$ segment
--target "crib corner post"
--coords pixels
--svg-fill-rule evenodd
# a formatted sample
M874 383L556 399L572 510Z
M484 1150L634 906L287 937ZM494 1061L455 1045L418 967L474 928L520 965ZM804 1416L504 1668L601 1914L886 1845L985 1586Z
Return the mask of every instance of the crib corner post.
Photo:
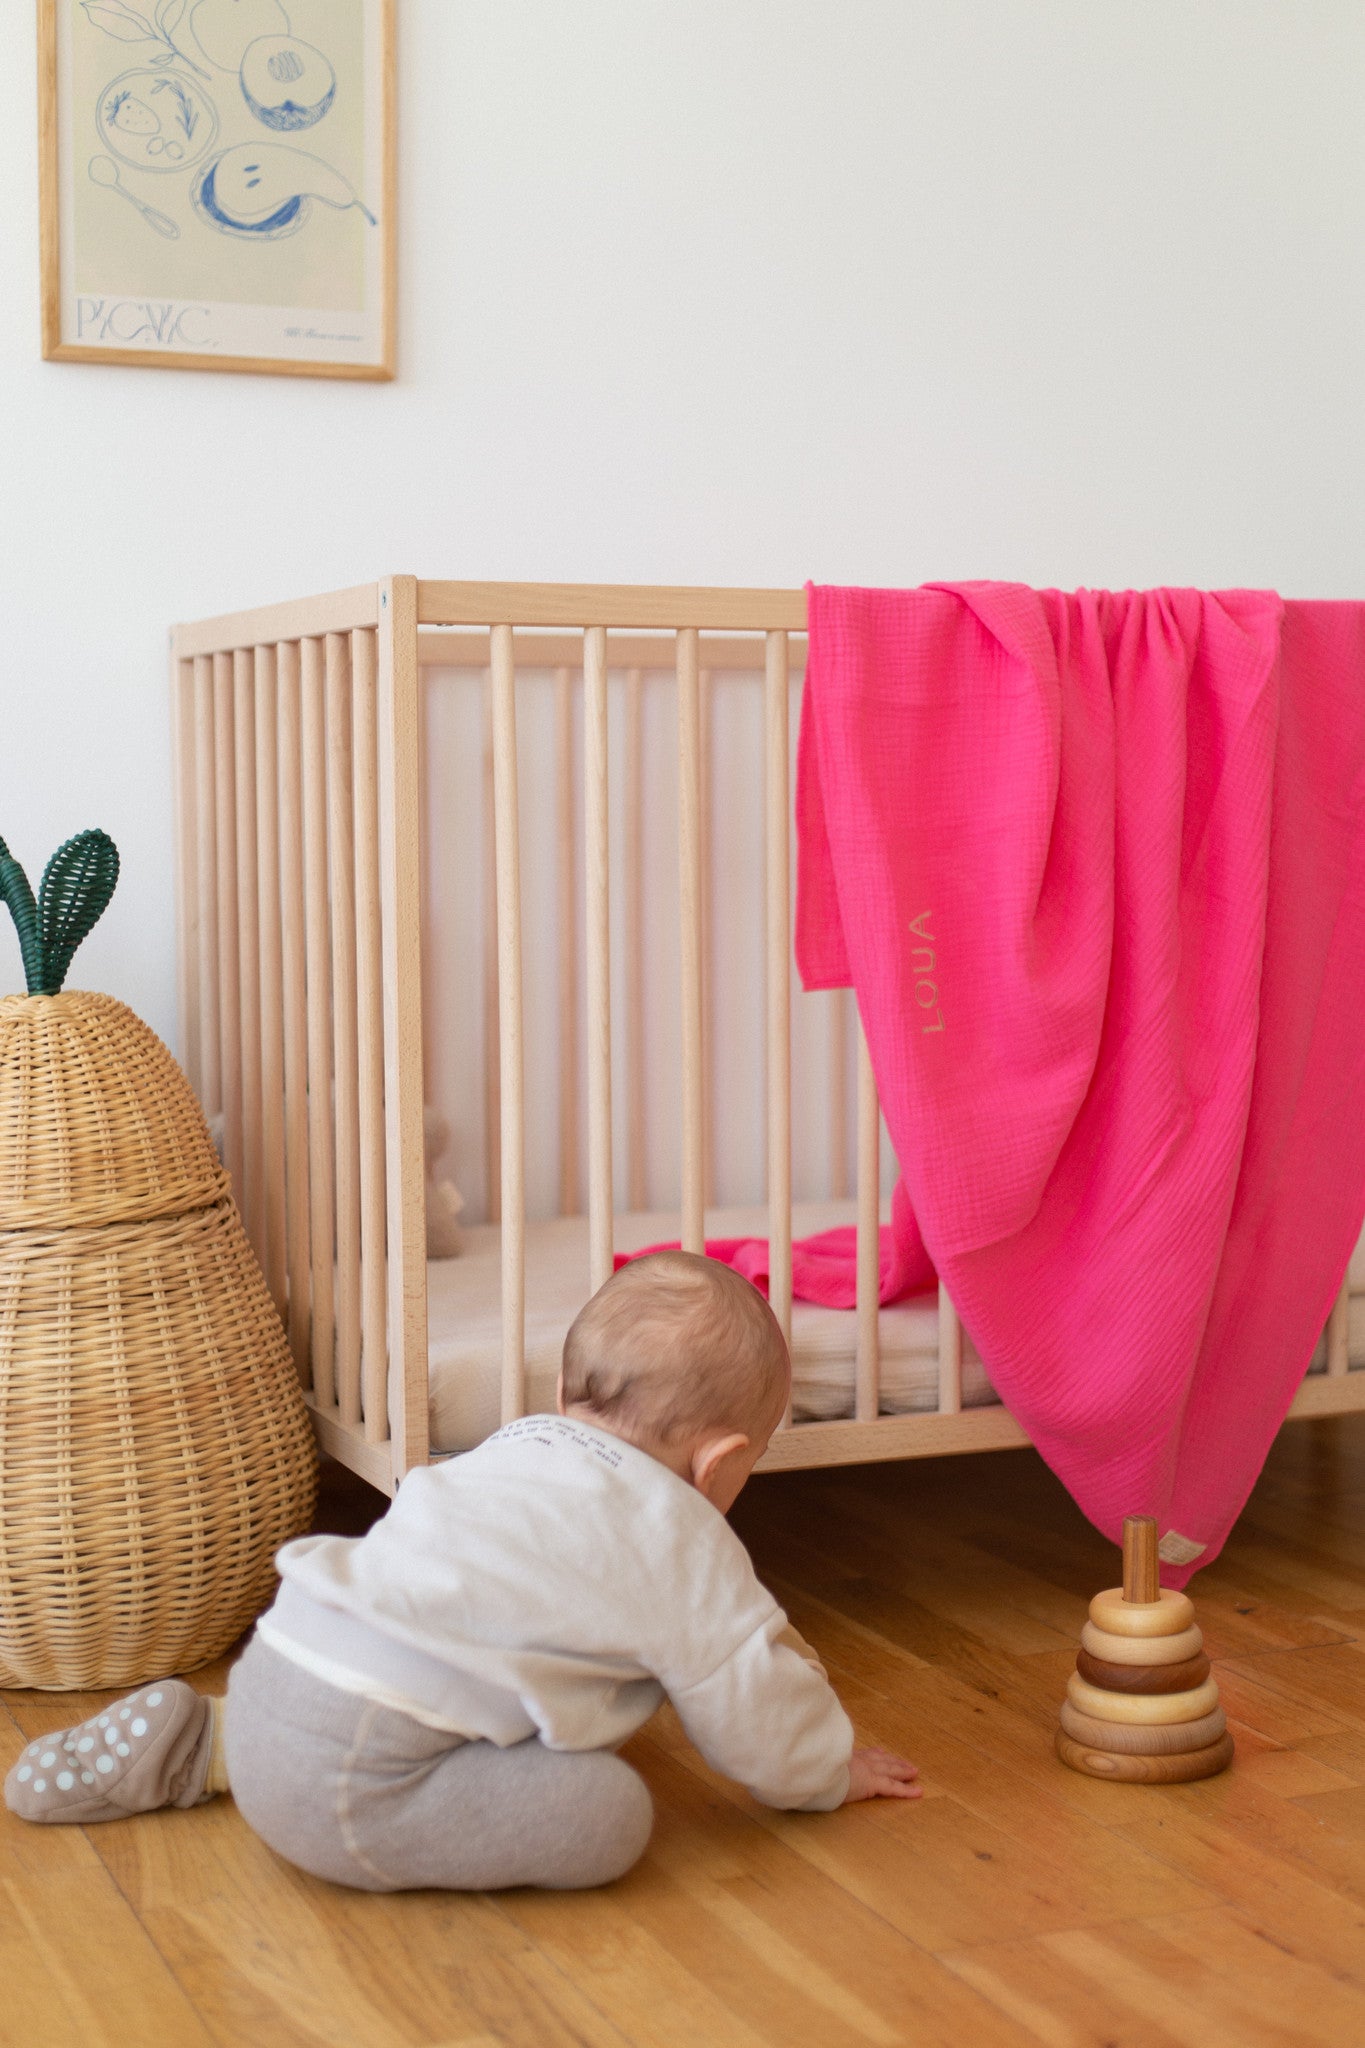
M418 587L413 576L393 576L380 582L377 630L380 887L382 928L390 1430L394 1481L430 1458L424 1187L421 884L421 702L417 655Z

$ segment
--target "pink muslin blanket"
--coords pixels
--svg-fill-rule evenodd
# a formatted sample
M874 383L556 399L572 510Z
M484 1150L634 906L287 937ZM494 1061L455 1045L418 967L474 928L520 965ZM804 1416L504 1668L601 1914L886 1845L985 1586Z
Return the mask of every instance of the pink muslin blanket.
M813 588L798 775L798 960L806 987L854 985L910 1210L1002 1397L1092 1521L1116 1541L1125 1512L1158 1516L1168 1583L1180 1584L1222 1546L1309 1361L1365 1212L1365 606L1294 603L1260 592L1051 593L981 582L893 592Z

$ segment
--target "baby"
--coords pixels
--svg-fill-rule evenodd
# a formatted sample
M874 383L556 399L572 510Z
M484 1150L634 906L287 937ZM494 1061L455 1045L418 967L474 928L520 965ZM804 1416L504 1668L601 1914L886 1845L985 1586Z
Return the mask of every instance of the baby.
M229 1788L249 1825L284 1858L312 1873L360 1889L596 1886L622 1875L646 1848L653 1808L642 1779L614 1753L668 1696L702 1756L771 1807L826 1811L857 1799L918 1796L915 1767L884 1751L854 1748L852 1728L818 1660L756 1577L746 1550L725 1520L788 1402L791 1364L778 1326L761 1294L725 1266L675 1250L627 1263L586 1305L565 1339L558 1412L513 1422L466 1456L408 1474L387 1514L361 1539L314 1534L280 1551L281 1590L232 1672L226 1700L209 1700L175 1679L144 1688L81 1726L30 1745L6 1779L6 1803L26 1820L85 1824L169 1805L188 1807Z

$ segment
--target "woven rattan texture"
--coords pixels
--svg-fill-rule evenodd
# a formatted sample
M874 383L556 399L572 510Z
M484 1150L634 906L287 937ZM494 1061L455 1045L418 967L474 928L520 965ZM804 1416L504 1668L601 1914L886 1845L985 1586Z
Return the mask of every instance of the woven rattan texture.
M119 1685L194 1667L218 1655L246 1628L272 1594L274 1549L308 1524L316 1470L312 1436L281 1327L233 1205L226 1202L185 1217L153 1223L8 1237L0 1246L0 1685L69 1688Z
M105 995L73 991L56 996L13 996L0 1000L0 1231L175 1215L223 1198L229 1188L197 1102L167 1048L125 1005Z
M203 1664L229 1646L272 1595L274 1549L309 1523L317 1470L312 1435L284 1334L184 1076L150 1030L111 999L75 993L0 1002L0 1685L66 1689L123 1685ZM120 1209L133 1220L98 1221ZM56 1222L65 1195L69 1223Z

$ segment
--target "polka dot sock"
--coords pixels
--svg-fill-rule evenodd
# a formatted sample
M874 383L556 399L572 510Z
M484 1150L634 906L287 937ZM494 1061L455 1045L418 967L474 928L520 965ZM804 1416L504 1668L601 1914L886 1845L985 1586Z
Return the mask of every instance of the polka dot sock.
M179 1680L166 1680L135 1692L84 1723L30 1743L5 1780L5 1803L25 1821L80 1824L117 1819L167 1806L189 1807L212 1795L207 1783L213 1745L214 1704Z

